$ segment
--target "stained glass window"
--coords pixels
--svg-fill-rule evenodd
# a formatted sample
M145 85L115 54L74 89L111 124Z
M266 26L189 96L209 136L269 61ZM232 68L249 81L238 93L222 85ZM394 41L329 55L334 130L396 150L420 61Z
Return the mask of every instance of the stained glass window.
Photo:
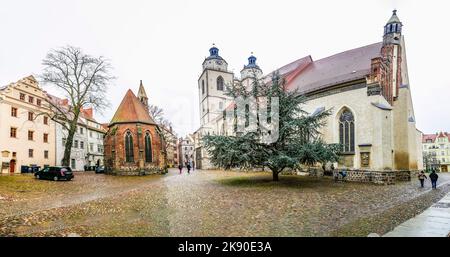
M145 162L152 162L152 154L151 141L151 137L149 133L147 131L145 138Z
M125 138L125 146L126 162L134 162L133 144L133 140L132 135L130 131L127 131Z

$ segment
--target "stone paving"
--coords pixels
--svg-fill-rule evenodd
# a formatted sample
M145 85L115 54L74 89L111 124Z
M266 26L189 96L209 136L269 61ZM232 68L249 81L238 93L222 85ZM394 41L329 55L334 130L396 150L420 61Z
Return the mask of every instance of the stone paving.
M450 193L449 193L438 202L434 204L429 208L422 213L411 219L410 219L398 226L392 231L384 235L386 237L446 237L450 236Z
M417 181L399 183L393 186L381 186L357 183L336 183L327 178L320 179L300 176L280 176L280 182L272 182L270 173L257 172L251 173L216 171L195 171L190 174L179 175L176 170L170 169L169 174L140 177L121 177L90 173L77 173L74 180L69 182L59 182L36 180L27 175L15 176L0 176L0 236L326 236L335 235L333 232L348 224L352 224L360 218L377 215L409 201L418 201L418 197L428 192L429 185L424 189L419 188ZM367 236L367 232L354 229L348 232L352 235ZM450 174L441 174L441 182L450 181ZM385 228L377 232L367 228L371 232L386 233ZM396 226L407 219L403 219L391 225ZM450 186L439 189L450 191ZM427 207L429 199L422 204Z

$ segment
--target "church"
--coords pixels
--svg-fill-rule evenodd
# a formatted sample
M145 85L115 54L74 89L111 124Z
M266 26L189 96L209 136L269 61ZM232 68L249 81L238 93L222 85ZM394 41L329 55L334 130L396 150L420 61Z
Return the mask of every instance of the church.
M276 71L284 80L288 90L297 89L299 93L306 96L307 102L302 108L310 114L327 109L332 109L332 115L327 118L325 127L321 129L323 139L328 143L340 143L342 147L342 154L339 162L333 165L337 168L364 171L410 171L423 169L422 150L421 144L422 134L416 127L416 122L411 94L412 87L409 83L405 41L402 31L402 24L395 11L384 26L382 41L343 52L321 59L315 60L310 56L306 56L265 75L256 62L256 57L252 54L248 59L248 64L242 68L239 79L228 68L228 64L224 58L219 55L219 50L215 45L209 50L210 54L203 62L203 71L198 80L199 107L200 113L200 128L194 133L195 145L195 160L198 168L207 169L213 168L206 151L201 144L201 137L209 133L223 134L223 111L233 100L225 94L225 85L234 85L238 83L249 85L256 74L259 79L268 81Z
M104 139L105 167L106 173L117 175L144 175L167 172L165 144L161 131L159 127L152 118L149 113L148 98L141 80L137 97L129 88L108 126L108 130Z

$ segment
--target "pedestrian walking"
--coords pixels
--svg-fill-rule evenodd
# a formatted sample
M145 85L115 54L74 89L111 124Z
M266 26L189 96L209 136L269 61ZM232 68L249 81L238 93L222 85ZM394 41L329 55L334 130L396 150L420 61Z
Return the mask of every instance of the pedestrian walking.
M429 175L431 182L433 190L434 189L436 189L436 187L437 181L439 176L436 173L434 169L430 175Z
M190 171L191 167L189 163L188 162L187 167L188 174L190 174Z
M183 166L182 167L181 162L178 167L179 171L179 174L182 174L182 170Z
M195 163L196 162L192 161L192 169L194 172L195 168Z
M424 186L424 180L428 178L427 177L424 172L425 171L421 171L418 176L418 178L420 182L421 187L423 188Z

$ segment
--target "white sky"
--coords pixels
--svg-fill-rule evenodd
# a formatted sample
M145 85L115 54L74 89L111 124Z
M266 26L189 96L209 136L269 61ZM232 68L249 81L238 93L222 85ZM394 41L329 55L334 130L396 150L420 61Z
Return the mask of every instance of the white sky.
M42 70L41 61L50 49L70 44L82 48L85 52L95 56L103 55L111 60L117 78L110 90L111 108L96 116L99 121L106 122L110 120L126 91L130 87L136 94L141 78L149 96L149 102L163 108L180 136L194 132L199 126L197 79L201 72L201 65L213 42L218 46L220 55L227 60L230 69L238 73L252 51L258 59L256 63L267 73L294 60L310 54L316 60L343 51L381 41L383 28L394 8L404 25L403 32L405 36L410 82L418 129L426 133L433 133L440 130L450 131L450 79L448 75L450 55L450 38L448 28L450 24L450 1L390 1L386 0L356 1L294 1L274 0L270 1L216 0L193 1L183 0L150 1L142 0L113 1L93 0L41 0L37 1L9 0L0 0L0 85L5 85L31 74L39 74Z

